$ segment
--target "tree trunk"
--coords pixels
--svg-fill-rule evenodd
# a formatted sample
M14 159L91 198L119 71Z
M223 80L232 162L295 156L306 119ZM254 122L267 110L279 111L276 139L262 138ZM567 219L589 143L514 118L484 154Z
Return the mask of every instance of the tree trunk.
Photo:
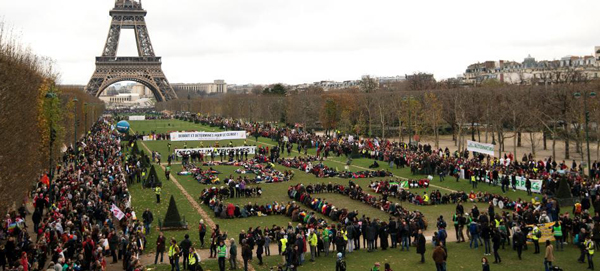
M530 134L531 146L532 154L535 158L536 155L536 153L535 149L536 149L534 137L534 133L533 131L528 134Z
M547 133L546 129L544 129L542 130L543 134L543 149L546 150L547 150Z
M475 141L475 131L474 122L472 122L471 125L471 140L474 141Z
M568 123L566 123L565 132L565 159L570 159L569 146L570 142L569 137L570 136L569 132L570 128L570 124Z
M522 142L521 137L522 134L520 130L517 134L518 136L517 143L517 147L522 147L522 143L520 142Z

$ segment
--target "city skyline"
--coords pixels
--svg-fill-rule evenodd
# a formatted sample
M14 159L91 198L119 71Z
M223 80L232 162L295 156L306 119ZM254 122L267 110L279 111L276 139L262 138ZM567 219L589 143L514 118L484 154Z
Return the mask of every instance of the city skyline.
M600 7L600 3L582 0L565 3L558 1L534 1L526 2L508 1L497 7L484 6L475 1L464 1L459 5L438 1L430 3L398 3L394 1L381 1L367 5L357 1L305 1L301 3L274 1L199 1L183 0L176 3L152 0L142 2L148 13L146 19L155 50L163 57L163 68L171 82L209 82L215 79L223 79L232 84L264 84L275 83L298 84L327 80L340 81L358 78L366 74L389 76L424 72L433 73L437 79L451 78L463 73L469 64L498 59L519 61L530 54L538 59L558 59L567 55L591 55L593 46L600 44L600 40L593 38L600 35L600 30L595 27L600 21L592 12ZM6 11L3 20L15 30L24 42L41 55L54 59L61 74L60 82L64 84L86 84L94 68L94 57L101 53L110 19L107 12L114 4L111 0L85 2L70 0L61 1L61 6L47 0L0 2L0 9ZM120 56L131 56L133 33L125 31L121 34Z

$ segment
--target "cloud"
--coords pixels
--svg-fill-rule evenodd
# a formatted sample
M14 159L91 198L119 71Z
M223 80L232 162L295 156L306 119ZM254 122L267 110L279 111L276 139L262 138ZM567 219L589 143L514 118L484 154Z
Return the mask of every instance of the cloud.
M363 74L387 76L421 71L434 73L438 79L452 77L463 72L468 64L479 61L504 59L521 61L528 53L539 59L555 59L567 55L592 54L594 44L598 45L600 18L596 15L600 2L584 0L565 1L549 0L486 2L472 0L452 1L433 0L419 1L376 0L370 1L344 0L312 0L296 1L274 0L178 0L174 1L146 0L142 3L148 12L146 19L156 54L163 57L163 67L170 82L206 82L222 78L231 83L299 83L326 80L340 80L357 79ZM108 13L114 1L30 0L28 1L0 1L0 15L22 33L21 37L36 53L54 58L61 73L63 83L86 84L94 68L94 57L101 53L110 23Z

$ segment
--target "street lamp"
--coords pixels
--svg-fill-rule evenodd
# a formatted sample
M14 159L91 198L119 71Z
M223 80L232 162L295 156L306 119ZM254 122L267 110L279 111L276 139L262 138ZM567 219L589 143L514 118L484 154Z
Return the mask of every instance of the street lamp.
M409 146L411 145L412 141L412 126L411 121L412 123L411 110L411 101L413 98L412 94L408 96L404 96L402 100L407 101L408 107L408 122L409 142Z
M585 121L585 132L587 148L587 157L588 175L591 179L592 178L591 169L591 159L590 155L589 136L589 117L588 104L587 100L589 96L589 98L594 98L597 94L593 91L589 92L586 90L583 94L584 103ZM578 98L582 96L582 94L578 92L574 93L574 98Z
M53 145L56 138L56 131L54 128L53 115L52 117L53 111L51 107L50 112L50 128L49 126L50 131L49 152L49 178L51 182L53 178ZM54 92L47 92L45 96L45 98L50 100L51 103L57 96Z
M77 97L72 100L74 104L74 144L75 152L76 156L78 156L78 155L77 136L78 121L77 118L77 106L76 104L78 101ZM79 157L77 157L76 158L76 162L78 158Z

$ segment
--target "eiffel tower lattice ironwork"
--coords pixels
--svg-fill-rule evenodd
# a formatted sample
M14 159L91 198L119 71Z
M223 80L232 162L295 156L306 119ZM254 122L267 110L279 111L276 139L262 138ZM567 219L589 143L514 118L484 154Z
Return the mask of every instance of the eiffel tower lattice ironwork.
M161 68L161 57L155 56L145 21L146 10L142 8L141 0L137 1L133 0L115 0L115 6L109 13L112 18L107 40L103 51L102 56L96 57L96 68L90 80L85 89L88 93L97 97L108 87L116 82L125 81L134 81L142 84L149 88L153 93L157 101L165 101L178 98L167 79ZM138 57L117 57L117 51L121 29L134 29L136 38Z

